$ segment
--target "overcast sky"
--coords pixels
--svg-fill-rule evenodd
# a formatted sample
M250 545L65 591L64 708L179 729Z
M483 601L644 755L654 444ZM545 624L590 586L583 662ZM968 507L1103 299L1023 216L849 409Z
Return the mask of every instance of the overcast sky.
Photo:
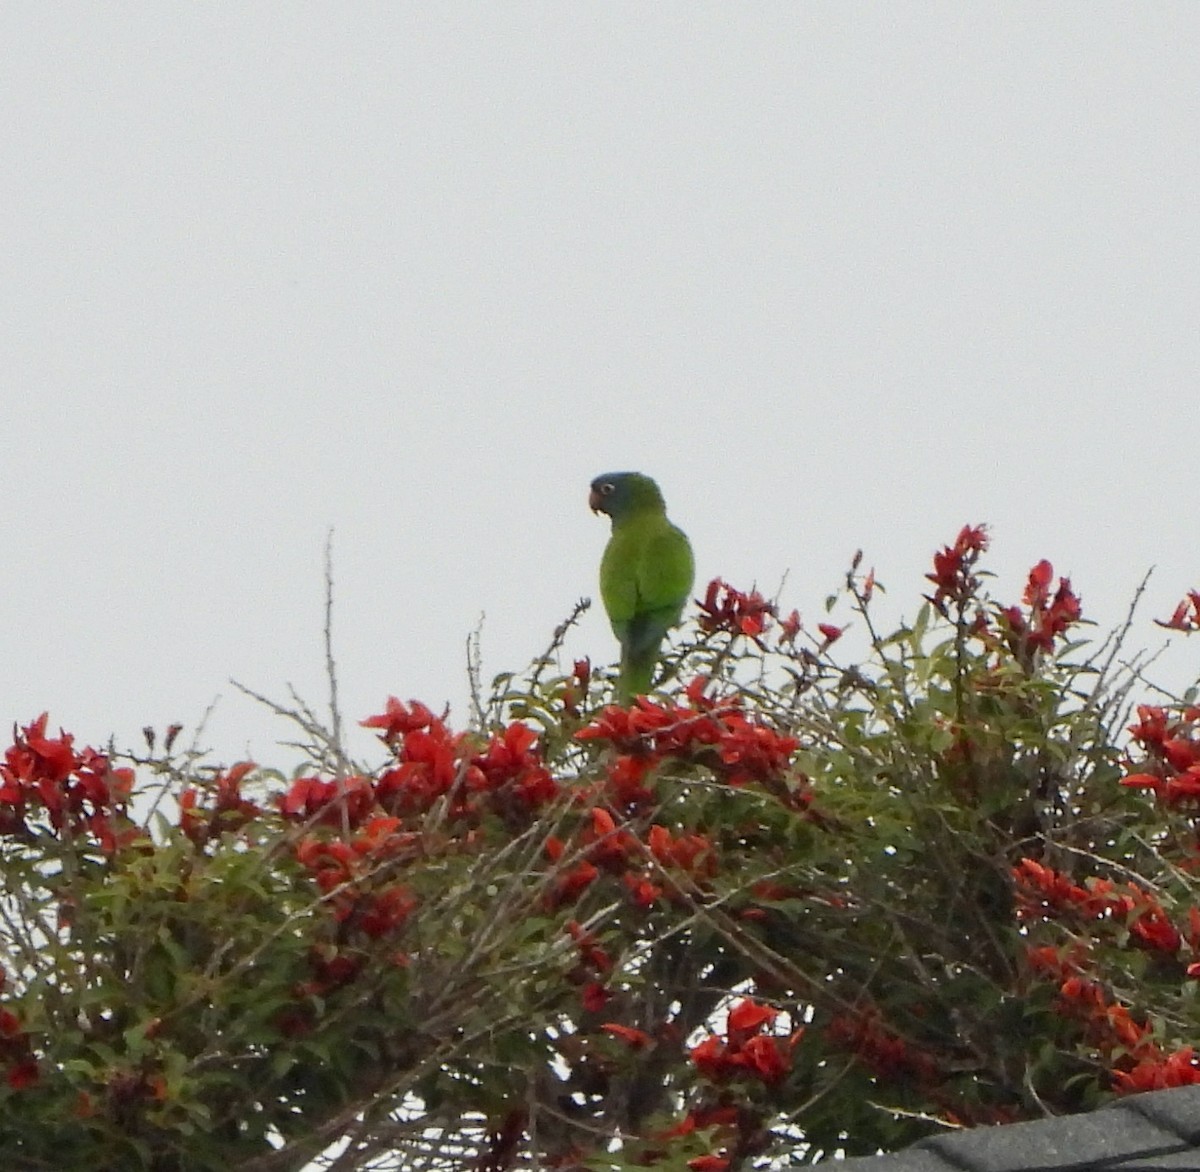
M768 3L256 4L13 3L0 6L2 430L0 726L49 712L83 740L134 743L143 724L195 723L219 694L208 738L221 758L273 761L287 728L233 693L230 676L282 699L287 683L323 702L322 547L334 528L337 651L347 717L377 712L390 692L467 714L464 642L482 613L486 673L524 666L580 595L591 595L608 525L586 511L587 481L603 470L638 469L655 475L696 549L699 575L773 589L787 571L786 601L812 621L858 546L889 589L889 606L912 615L932 551L967 521L991 523L999 590L1015 597L1030 564L1048 556L1104 628L1118 622L1146 569L1158 565L1133 642L1162 642L1152 622L1200 581L1196 511L1200 280L1200 5L1193 3ZM567 650L608 660L614 644L597 605ZM1161 671L1176 687L1194 676L1198 645L1181 642Z

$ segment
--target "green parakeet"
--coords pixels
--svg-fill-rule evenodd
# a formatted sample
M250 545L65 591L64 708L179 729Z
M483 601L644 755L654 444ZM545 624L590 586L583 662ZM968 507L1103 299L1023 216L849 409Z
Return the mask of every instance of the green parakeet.
M621 648L618 698L622 704L649 691L663 638L679 620L694 581L694 559L688 537L667 519L663 497L655 481L640 473L624 472L601 475L591 482L589 504L593 511L611 517L612 533L600 565L600 592L610 621Z

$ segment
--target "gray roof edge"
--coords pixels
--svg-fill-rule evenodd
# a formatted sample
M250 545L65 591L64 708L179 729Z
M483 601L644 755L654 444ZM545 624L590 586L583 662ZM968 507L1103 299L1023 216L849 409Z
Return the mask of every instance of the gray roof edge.
M1179 1169L1178 1155L1196 1148L1195 1168L1200 1170L1200 1085L1139 1094L1116 1100L1088 1113L992 1127L980 1127L929 1137L895 1153L848 1159L838 1163L839 1172L1093 1172L1100 1169L1116 1171L1136 1161L1139 1172L1154 1170L1156 1158L1163 1158L1162 1169Z

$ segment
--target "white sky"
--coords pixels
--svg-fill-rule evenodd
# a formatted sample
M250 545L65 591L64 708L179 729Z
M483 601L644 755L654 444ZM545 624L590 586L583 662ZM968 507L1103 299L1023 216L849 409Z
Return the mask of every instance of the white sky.
M1114 625L1148 566L1158 565L1134 644L1161 642L1151 622L1198 584L1196 418L1200 347L1200 4L942 3L245 4L13 3L0 6L0 294L2 298L0 727L43 711L85 740L136 743L143 724L194 723L220 693L208 738L222 758L277 762L288 728L234 693L229 676L283 699L287 682L322 702L322 548L335 527L337 648L347 717L378 712L389 691L467 714L463 642L483 611L486 673L524 666L579 595L591 594L607 525L586 510L587 481L602 470L639 469L655 475L696 548L699 573L772 590L790 569L786 600L814 622L856 546L864 547L897 609L912 614L932 552L968 521L992 524L998 585L1016 600L1026 569L1043 555L1073 578L1089 617ZM597 606L568 649L606 661L614 645ZM1195 677L1197 644L1183 644L1162 666L1169 683Z

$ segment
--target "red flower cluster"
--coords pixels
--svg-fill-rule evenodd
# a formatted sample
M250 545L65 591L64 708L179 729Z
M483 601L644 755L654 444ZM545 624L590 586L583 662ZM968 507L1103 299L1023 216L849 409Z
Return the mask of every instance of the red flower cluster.
M535 731L517 721L492 737L482 752L473 752L471 739L450 732L443 720L417 701L408 706L390 697L385 714L362 721L363 726L384 729L381 737L392 749L399 763L380 777L376 786L379 805L391 814L425 814L438 799L451 794L451 816L476 821L486 806L495 812L525 820L558 796L558 787L542 760Z
M756 590L748 592L740 591L720 579L713 579L708 585L704 600L696 600L701 613L698 621L701 629L707 634L721 632L748 637L762 648L762 637L772 629L773 621L778 623L778 643L783 646L794 643L803 626L798 610L794 609L784 618L780 619L776 605L769 602ZM828 624L818 624L822 649L840 638L844 629Z
M1081 976L1071 976L1063 982L1059 991L1059 1007L1066 1016L1084 1022L1086 1039L1109 1060L1115 1058L1119 1064L1124 1058L1139 1062L1157 1057L1162 1053L1151 1038L1152 1031L1149 1025L1136 1022L1125 1005L1108 1001L1100 984Z
M243 762L220 774L213 781L210 792L212 797L211 805L201 806L199 792L193 787L186 788L180 796L180 826L185 834L201 848L213 837L225 833L234 833L261 814L260 807L241 795L241 782L257 767L251 762Z
M571 676L561 691L561 702L565 713L573 717L578 716L580 704L586 696L592 675L590 659L583 658L574 661Z
M1127 929L1129 941L1135 946L1167 956L1176 956L1184 942L1184 938L1157 899L1150 893L1134 884L1119 886L1108 880L1091 877L1084 888L1075 884L1060 873L1026 857L1012 870L1017 889L1017 914L1022 920L1053 919L1065 914L1084 920L1108 920ZM1200 929L1200 913L1191 921L1196 929ZM1194 945L1200 943L1200 932Z
M980 584L973 570L980 556L989 547L986 526L965 525L960 531L953 545L945 547L934 555L933 572L925 576L936 588L934 594L925 598L944 616L948 615L948 604L963 605L973 596Z
M1052 946L1027 946L1025 959L1030 971L1037 976L1056 979L1062 981L1082 972L1088 960L1088 949L1083 945L1076 942L1064 948L1059 948Z
M362 727L381 729L381 740L390 746L395 746L407 733L428 728L441 722L428 707L415 699L407 705L393 696L389 696L385 708L385 712L368 718L360 722Z
M777 1010L746 998L735 1003L729 1010L725 1038L712 1034L688 1052L690 1060L708 1081L719 1085L737 1077L751 1077L767 1085L775 1085L785 1079L791 1068L791 1052L804 1033L803 1026L783 1037L764 1030L774 1023L779 1014Z
M1024 615L1017 606L1001 608L1000 617L1010 647L1015 654L1028 656L1035 652L1051 650L1055 639L1080 620L1082 613L1080 601L1073 592L1069 579L1059 577L1057 589L1051 594L1050 589L1053 578L1053 565L1043 558L1030 572L1022 601L1028 609L1028 616Z
M599 867L584 858L559 878L549 902L551 907L557 908L573 901L600 876ZM560 839L551 835L545 842L545 854L550 861L557 863L563 858L566 852L566 844Z
M39 1076L38 1063L33 1054L30 1038L25 1031L19 1018L10 1009L0 1008L0 1066L6 1069L5 1079L9 1087L15 1090L20 1090L37 1083ZM4 985L6 978L5 970L0 967L0 989Z
M1045 946L1028 948L1027 961L1032 972L1051 978L1059 984L1059 1009L1065 1016L1082 1023L1086 1042L1098 1051L1109 1066L1118 1092L1133 1093L1200 1082L1200 1067L1190 1046L1168 1054L1154 1041L1151 1024L1136 1021L1126 1006L1108 999L1101 984L1085 974L1089 956L1086 946L1076 943L1063 950ZM1172 922L1160 903L1149 893L1131 884L1121 890L1109 881L1092 879L1084 889L1043 865L1024 859L1014 871L1018 888L1018 915L1051 918L1055 913L1073 912L1087 919L1108 919L1127 928L1129 945L1174 958L1186 944L1193 956L1200 955L1200 909L1189 908L1186 936ZM1200 976L1200 962L1189 965L1188 976Z
M591 809L591 825L580 834L578 859L560 878L551 901L556 908L575 899L606 871L619 874L634 905L650 909L661 898L680 899L681 885L672 874L681 872L699 884L712 875L717 860L709 837L655 823L643 835L619 820L657 805L652 775L665 760L702 765L731 787L758 783L789 807L807 813L811 798L806 779L792 778L790 762L799 742L747 716L738 698L720 703L705 696L706 679L698 678L685 689L683 705L660 703L640 696L631 707L609 706L575 736L580 741L609 741L618 752L606 762L604 786L588 795L605 803ZM567 844L553 837L546 844L547 855L555 863L567 856Z
M289 820L317 825L358 827L380 813L404 817L424 815L439 799L448 798L451 817L476 824L486 811L525 822L558 795L558 787L542 759L534 730L516 721L491 738L480 752L471 737L452 733L444 721L419 701L406 705L391 696L385 712L362 721L363 726L382 730L381 738L392 750L397 763L376 778L358 776L336 779L298 778L277 802L282 813Z
M286 1038L300 1038L316 1029L321 1002L353 982L367 966L368 951L344 939L337 943L323 939L308 949L307 962L311 974L307 980L297 982L292 988L294 1000L275 1015L275 1028ZM407 955L397 953L393 961L398 964L407 963Z
M603 982L613 967L613 963L607 952L597 943L595 936L573 919L565 926L578 951L578 963L566 976L570 983L581 986L581 1000L586 1011L599 1012L609 1000L609 994Z
M1108 896L1114 885L1107 881L1091 880L1088 888L1080 887L1055 870L1028 858L1023 858L1012 872L1017 890L1017 914L1022 920L1053 919L1066 910L1084 919L1098 919L1104 915L1108 907Z
M1144 1057L1129 1070L1117 1069L1113 1071L1117 1091L1128 1094L1178 1087L1200 1082L1200 1063L1192 1046L1185 1046L1168 1055L1158 1052Z
M913 1081L926 1085L941 1081L939 1067L933 1056L912 1046L884 1024L878 1008L869 1007L855 1015L839 1015L834 1017L825 1031L825 1038L831 1044L849 1050L878 1077L894 1082L905 1083Z
M1076 976L1064 981L1060 989L1059 1006L1065 1014L1083 1022L1087 1041L1098 1050L1110 1065L1116 1091L1127 1094L1200 1083L1200 1065L1190 1045L1167 1054L1153 1039L1151 1026L1135 1021L1125 1006L1109 1001L1098 983Z
M322 779L314 777L303 777L295 779L286 794L277 797L277 806L284 817L292 821L337 827L345 824L352 828L357 827L376 810L377 800L375 789L371 779L360 775L334 779Z
M293 992L298 998L315 997L324 998L339 988L348 984L361 972L366 962L365 953L347 951L332 943L319 943L308 950L308 962L313 975L310 979L295 986Z
M793 644L802 628L802 621L798 610L794 608L788 616L780 620L780 628L779 643L784 644Z
M378 815L369 821L351 841L309 835L300 840L295 849L296 858L313 876L319 889L327 895L335 918L348 931L357 929L373 940L391 934L403 927L416 905L415 897L402 885L380 877L382 864L387 861L401 861L416 854L420 849L418 835L401 831L399 818Z
M719 579L709 581L704 600L696 600L701 612L699 623L701 630L708 634L723 631L733 635L743 635L756 641L768 630L772 619L777 618L777 608L756 591L742 592ZM799 631L799 616L795 614L795 629ZM787 630L791 630L790 621Z
M675 838L666 827L656 824L650 826L644 843L627 826L618 824L612 812L596 806L591 811L591 824L580 833L580 860L559 879L551 902L556 908L575 899L605 872L619 874L633 903L642 908L652 907L664 894L664 881L670 881L666 871L679 870L698 878L711 873L714 860L711 841L704 835L686 833ZM561 839L551 835L546 841L545 850L550 861L557 862L566 855L567 847ZM646 866L651 860L657 862L660 872ZM671 896L678 897L679 889L671 883Z
M474 792L491 795L498 801L503 797L520 812L538 810L558 797L558 786L544 764L537 746L537 734L525 724L513 721L500 733L492 737L484 752L473 757L468 770L467 783Z
M1170 808L1200 803L1200 741L1197 737L1197 723L1200 719L1200 708L1186 708L1179 719L1171 719L1163 707L1141 705L1137 707L1138 721L1129 727L1130 735L1147 753L1141 770L1128 775L1120 781L1122 786L1152 791L1160 802Z
M68 831L72 836L91 836L105 853L111 853L130 842L137 831L127 822L126 807L132 792L134 773L132 769L111 767L108 756L91 748L74 750L72 735L60 731L59 738L46 737L47 712L19 732L0 765L0 835L26 837L32 830L28 820L43 810L54 832Z
M690 874L696 874L703 870L711 871L711 866L700 866L712 862L712 844L708 837L700 834L682 834L674 837L665 826L655 824L650 827L646 842L650 851L661 866L667 869L675 868Z
M643 1030L618 1023L608 1022L601 1025L601 1030L617 1038L632 1050L639 1050L649 1048L655 1040Z
M1155 620L1156 624L1165 628L1190 633L1200 630L1200 591L1192 590L1187 595L1176 607L1170 619L1165 621Z
M629 709L607 706L593 722L576 733L577 740L608 740L622 754L638 761L638 765L618 761L610 770L614 798L622 804L653 799L643 783L652 766L666 758L709 765L725 783L736 787L757 782L775 792L787 781L791 759L799 742L746 715L739 697L719 703L703 695L708 681L700 676L685 689L685 706L660 704L641 696ZM796 795L797 806L807 806L808 794Z

